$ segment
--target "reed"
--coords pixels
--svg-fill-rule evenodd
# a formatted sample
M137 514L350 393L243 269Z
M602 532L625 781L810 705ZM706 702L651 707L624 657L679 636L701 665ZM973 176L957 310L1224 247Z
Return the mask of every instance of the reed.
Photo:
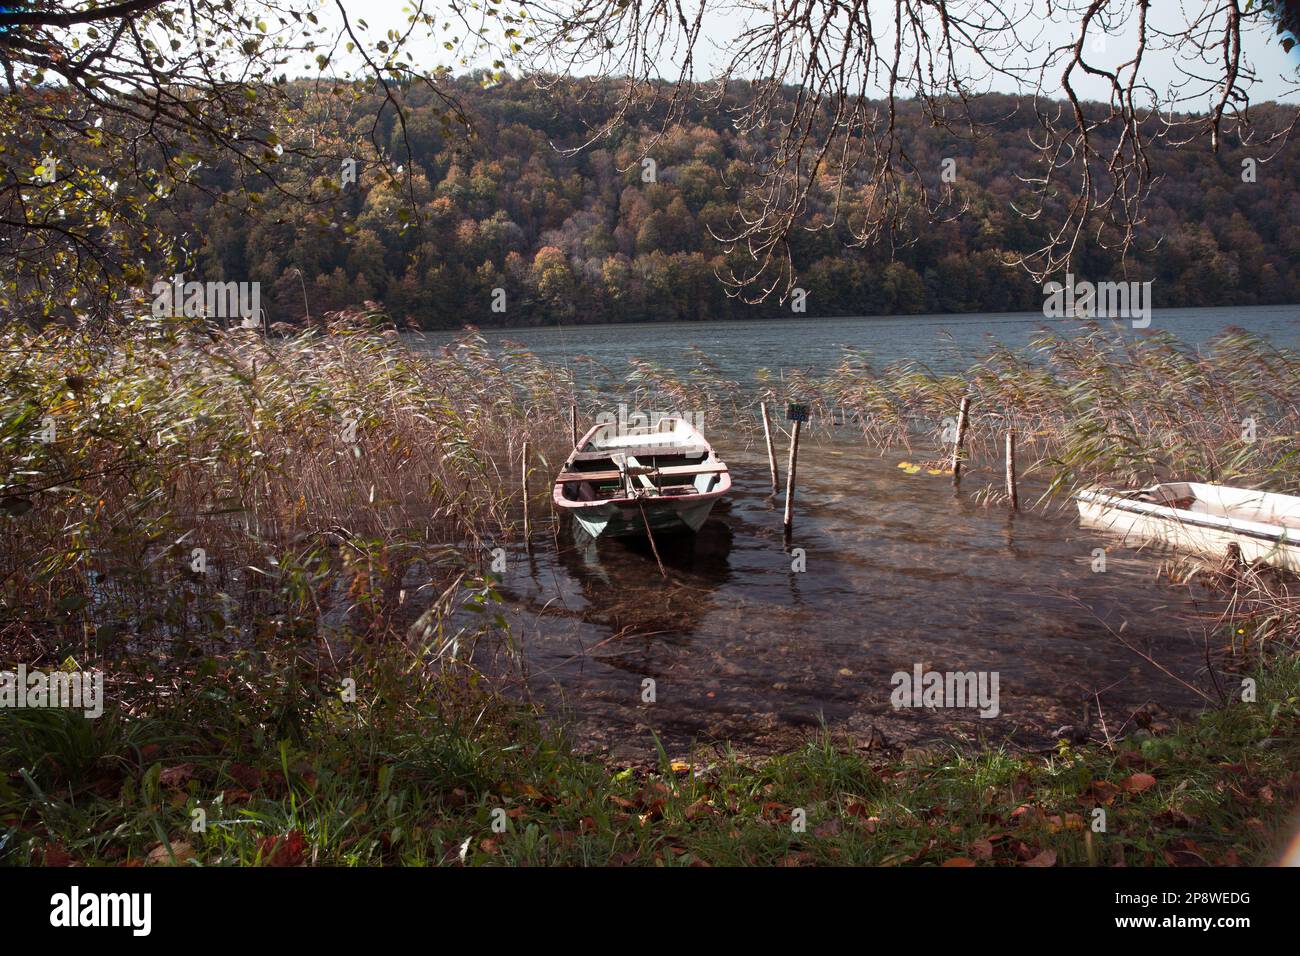
M271 341L249 331L135 325L98 341L61 327L35 332L10 325L0 332L0 350L10 357L0 398L0 645L8 658L60 660L165 641L232 641L268 635L311 637L330 622L366 638L397 632L406 591L437 587L477 569L488 547L519 544L522 507L510 455L526 440L539 464L561 461L570 441L566 420L572 381L521 348L492 352L473 330L436 354L406 348L370 314L339 314L326 326Z
M928 448L939 457L952 442L941 437L951 428L963 396L970 394L973 411L965 438L966 457L973 465L1000 470L1006 431L1015 430L1021 455L1028 461L1020 479L1038 478L1047 491L1041 500L1060 498L1079 487L1101 483L1132 487L1176 478L1247 484L1269 490L1295 492L1300 441L1300 355L1245 331L1229 329L1201 351L1192 350L1167 331L1134 338L1096 325L1070 338L1043 331L1023 350L995 347L960 373L938 373L910 360L876 368L860 351L846 348L843 361L825 376L798 371L784 373L779 384L761 373L755 387L732 399L739 415L748 423L759 401L799 401L811 405L811 428L822 435L844 424L863 441L885 450Z

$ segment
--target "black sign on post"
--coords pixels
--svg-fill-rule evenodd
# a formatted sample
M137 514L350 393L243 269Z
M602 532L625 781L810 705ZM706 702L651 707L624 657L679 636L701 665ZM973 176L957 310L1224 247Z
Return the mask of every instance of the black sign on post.
M792 422L806 423L808 419L808 404L792 403L788 405L787 414L787 419Z

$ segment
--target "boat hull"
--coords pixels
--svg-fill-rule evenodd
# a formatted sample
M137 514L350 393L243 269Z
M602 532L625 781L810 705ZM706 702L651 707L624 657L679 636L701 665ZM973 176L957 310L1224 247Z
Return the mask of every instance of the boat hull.
M1099 491L1081 491L1075 497L1083 526L1119 535L1125 544L1158 543L1179 550L1221 557L1234 545L1239 548L1243 559L1249 562L1258 561L1300 573L1300 530L1284 525L1234 518L1231 513L1222 514L1171 507ZM1211 493L1220 492L1218 486L1182 485L1189 488L1209 489ZM1222 489L1228 493L1238 494L1237 489Z
M575 509L571 512L579 525L592 537L622 537L645 536L647 522L653 534L698 532L710 515L717 497L680 502L660 499L644 501L644 519L641 508L636 501L610 501L591 507Z

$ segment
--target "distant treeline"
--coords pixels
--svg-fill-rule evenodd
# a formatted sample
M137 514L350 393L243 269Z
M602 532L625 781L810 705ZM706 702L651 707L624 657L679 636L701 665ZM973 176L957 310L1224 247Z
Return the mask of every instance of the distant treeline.
M195 279L259 281L270 320L291 321L375 299L396 319L431 328L738 318L792 313L789 303L749 305L729 295L717 277L729 254L709 230L723 232L736 213L736 184L752 171L753 142L736 135L723 108L693 108L649 149L655 180L647 183L641 153L655 139L655 116L644 117L583 150L569 153L618 102L611 86L608 102L568 102L514 80L486 90L468 76L454 82L474 132L468 137L440 101L411 88L405 137L381 96L362 90L324 91L302 85L299 148L309 134L315 154L286 153L281 171L318 185L318 201L304 202L268 187L255 206L238 210L200 198L175 228L202 236ZM1022 178L1040 174L1033 110L998 94L975 103L988 128L973 142L922 122L919 109L905 103L899 119L903 146L919 170L932 170L937 195L945 165L956 173L944 221L911 224L911 242L852 248L847 226L794 231L791 248L808 315L1034 310L1043 307L1043 290L1012 260L1042 245L1053 224L1051 212L1034 221L1017 214L1034 200ZM1243 178L1243 158L1264 156L1229 139L1216 155L1201 143L1153 150L1153 171L1162 177L1147 208L1147 225L1128 261L1127 279L1152 282L1157 307L1300 302L1300 159L1290 147ZM1074 275L1095 280L1122 277L1120 257L1087 238L1082 242ZM390 184L364 156L377 113L379 146L414 174ZM1254 124L1265 132L1289 121L1288 109L1266 103L1253 109ZM217 193L238 188L228 169L209 170L205 184ZM832 222L826 197L814 197L805 225ZM360 162L353 184L337 163L355 143ZM872 185L849 181L847 219Z

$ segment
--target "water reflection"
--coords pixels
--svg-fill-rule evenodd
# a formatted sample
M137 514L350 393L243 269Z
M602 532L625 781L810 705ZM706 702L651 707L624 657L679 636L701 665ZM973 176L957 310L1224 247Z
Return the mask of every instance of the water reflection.
M698 534L660 534L654 542L666 574L661 574L649 541L643 538L593 539L579 529L566 528L560 537L555 557L576 584L586 605L581 620L616 629L631 625L639 629L667 633L690 634L711 608L714 592L728 584L732 576L729 562L734 530L718 516L728 508L718 506Z

